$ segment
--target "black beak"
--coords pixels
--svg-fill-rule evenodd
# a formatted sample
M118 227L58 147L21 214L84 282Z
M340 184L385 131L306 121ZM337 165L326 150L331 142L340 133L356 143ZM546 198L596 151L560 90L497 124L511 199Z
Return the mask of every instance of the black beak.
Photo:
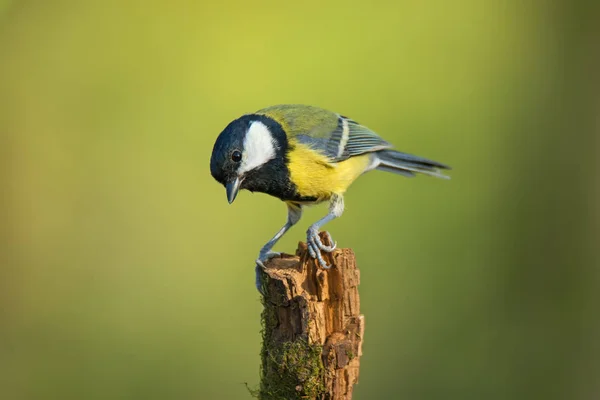
M228 202L231 204L235 199L238 193L240 188L241 181L240 179L236 177L233 181L229 181L225 186L226 186L226 190Z

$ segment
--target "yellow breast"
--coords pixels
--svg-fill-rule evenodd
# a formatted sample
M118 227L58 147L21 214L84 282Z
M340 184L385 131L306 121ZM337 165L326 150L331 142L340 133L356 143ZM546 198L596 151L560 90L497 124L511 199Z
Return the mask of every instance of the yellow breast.
M305 145L291 140L289 145L294 146L294 150L288 153L289 161L288 167L290 171L290 177L293 183L295 184L300 195L308 197L315 197L322 201L330 198L332 194L343 194L354 180L364 172L370 163L370 155L368 154L352 157L344 161L336 163L330 163L326 157L311 149Z

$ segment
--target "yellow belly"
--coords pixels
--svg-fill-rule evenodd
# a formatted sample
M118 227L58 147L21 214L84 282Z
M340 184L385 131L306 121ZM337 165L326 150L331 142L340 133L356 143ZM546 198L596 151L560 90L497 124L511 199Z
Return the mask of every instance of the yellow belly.
M296 142L291 144L296 148L288 154L290 175L292 181L297 187L299 194L306 197L315 197L322 201L330 198L332 194L343 194L355 179L363 173L370 164L371 156L368 154L352 157L344 161L336 163L329 163L326 157L323 156L304 145Z

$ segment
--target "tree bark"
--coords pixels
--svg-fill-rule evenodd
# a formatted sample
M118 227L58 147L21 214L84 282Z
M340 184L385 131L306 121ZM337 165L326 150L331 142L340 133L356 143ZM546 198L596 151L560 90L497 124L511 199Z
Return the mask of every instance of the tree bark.
M313 399L348 400L352 399L353 385L357 384L364 329L364 316L360 315L360 306L358 288L360 274L355 262L355 255L351 249L337 249L331 253L323 253L324 258L332 268L324 269L310 257L305 243L300 243L295 256L283 255L268 262L263 277L263 334L261 382L257 395L261 399ZM323 244L329 244L327 235L320 233Z

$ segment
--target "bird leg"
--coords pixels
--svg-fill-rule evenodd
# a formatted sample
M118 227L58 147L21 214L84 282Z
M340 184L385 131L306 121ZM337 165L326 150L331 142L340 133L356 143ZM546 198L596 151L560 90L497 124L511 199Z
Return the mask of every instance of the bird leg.
M256 261L255 275L255 283L258 290L262 293L262 289L261 271L265 269L264 263L271 258L278 256L280 253L271 251L274 246L281 237L294 225L299 221L302 215L302 208L300 204L294 203L286 203L288 208L288 219L286 223L277 233L277 234L263 246Z
M319 236L319 230L323 225L332 220L341 216L344 209L343 196L334 194L330 199L329 212L327 215L309 227L307 234L307 240L308 250L311 257L316 259L322 267L326 269L330 268L321 256L321 251L332 252L336 247L336 243L333 242L330 234L326 232L329 238L329 241L334 245L328 246L323 244Z

